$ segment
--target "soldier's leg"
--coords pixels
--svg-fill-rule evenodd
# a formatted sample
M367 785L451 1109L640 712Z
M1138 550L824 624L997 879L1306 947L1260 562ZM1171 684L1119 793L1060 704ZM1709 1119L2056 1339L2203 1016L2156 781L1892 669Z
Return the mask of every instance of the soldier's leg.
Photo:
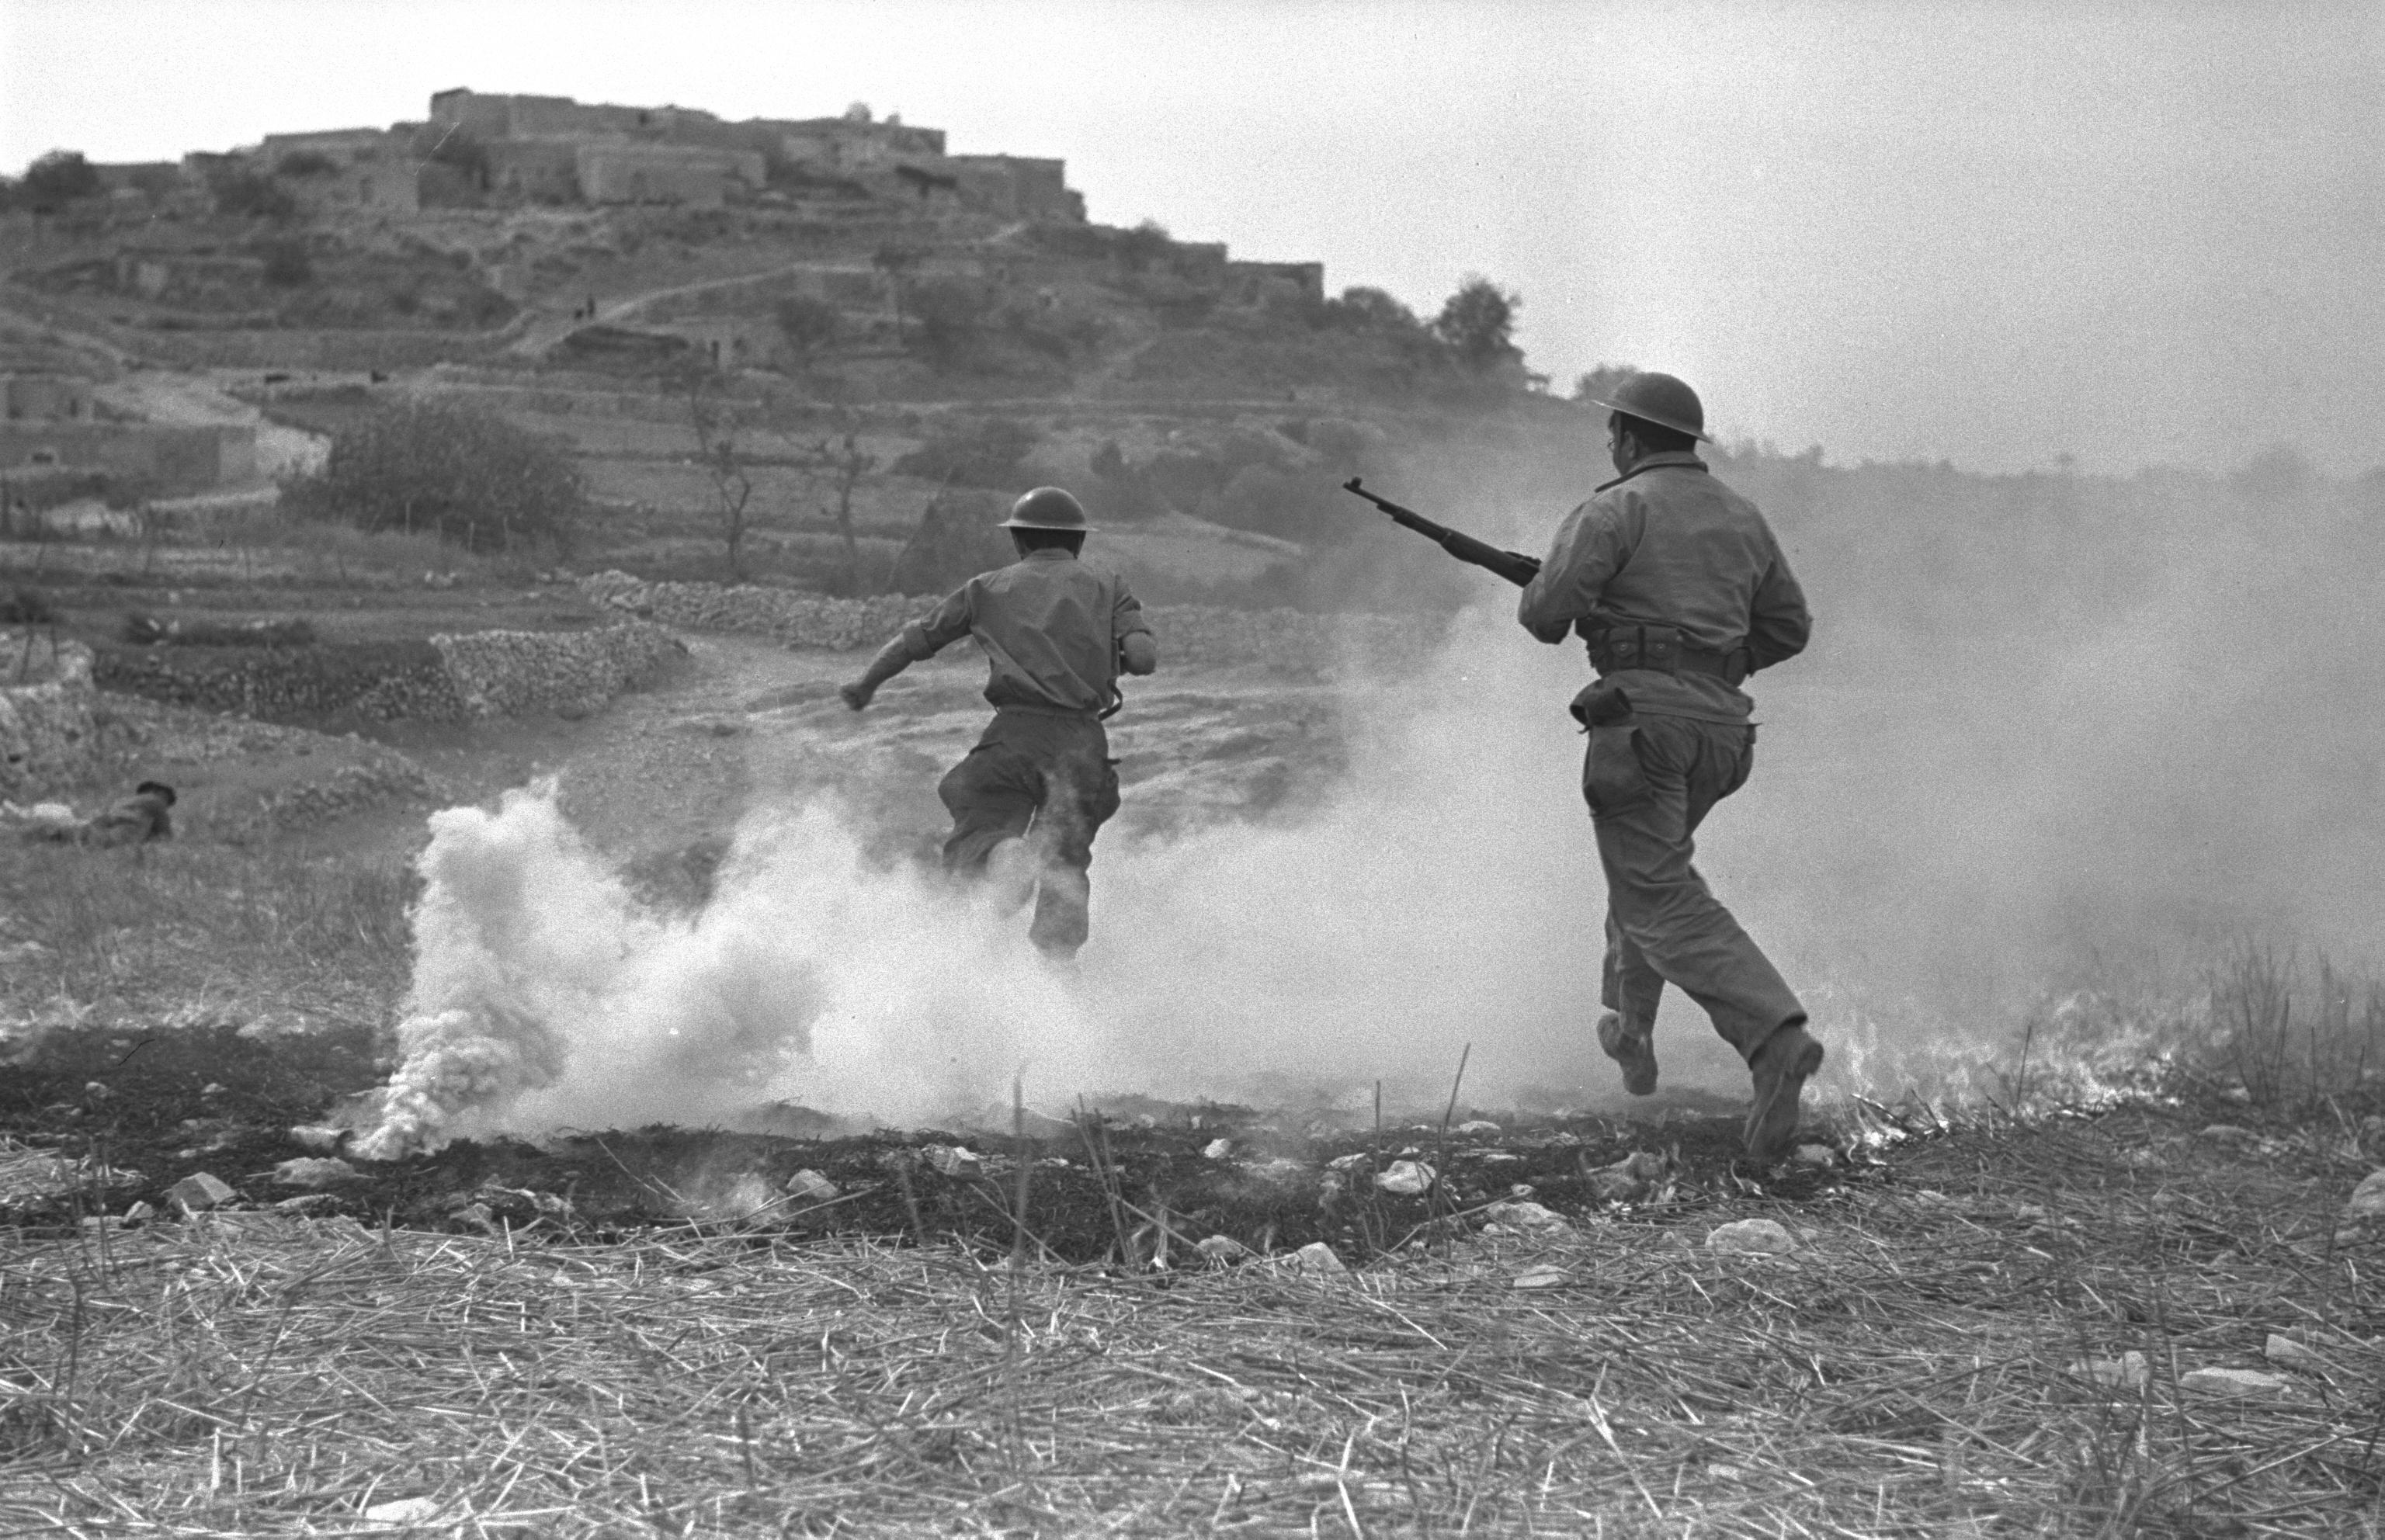
M1000 741L983 741L947 773L937 790L953 819L953 829L943 848L943 863L955 876L974 876L983 874L998 845L1026 838L1044 792L1043 773L1031 759Z
M1092 845L1100 826L1115 814L1121 803L1115 765L1097 751L1073 755L1049 777L1053 790L1045 804L1040 836L1045 858L1030 938L1040 950L1056 956L1071 956L1088 938Z
M1707 888L1692 864L1692 780L1696 776L1700 817L1719 795L1722 779L1712 778L1699 764L1703 725L1674 718L1645 716L1592 730L1583 784L1609 888L1610 910L1626 938L1662 978L1681 988L1707 1012L1718 1033L1750 1059L1777 1028L1804 1014L1779 974Z

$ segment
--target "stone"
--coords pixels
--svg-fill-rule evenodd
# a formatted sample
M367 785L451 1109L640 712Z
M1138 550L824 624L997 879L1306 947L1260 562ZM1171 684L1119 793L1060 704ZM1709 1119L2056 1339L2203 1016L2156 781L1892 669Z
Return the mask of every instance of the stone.
M1231 1139L1221 1137L1212 1141L1204 1148L1203 1153L1205 1158L1214 1161L1227 1160L1231 1153L1233 1149Z
M2181 1389L2197 1394L2235 1397L2272 1397L2288 1393L2291 1383L2276 1375L2250 1369L2206 1368L2189 1372L2179 1378Z
M2385 1140L2385 1114L2371 1114L2363 1118L2360 1126L2360 1137L2364 1140Z
M2150 1383L2150 1364L2142 1353L2129 1350L2118 1358L2092 1357L2071 1363L2066 1372L2107 1389L2141 1391Z
M1472 1137L1484 1137L1496 1136L1503 1133L1503 1126L1493 1122L1477 1119L1456 1125L1455 1132Z
M199 1173L184 1178L170 1188L168 1196L187 1212L195 1212L214 1209L235 1198L234 1189L210 1174Z
M1636 1151L1613 1164L1589 1172L1586 1175L1593 1194L1604 1201L1631 1201L1644 1197L1655 1184L1663 1178L1666 1169L1664 1158L1643 1151Z
M2271 1333L2266 1336L2263 1357L2268 1361L2282 1368L2317 1370L2324 1366L2324 1360L2318 1353L2303 1343L2280 1334Z
M2201 1130L2198 1136L2205 1141L2257 1143L2259 1136L2253 1131L2239 1125L2221 1123L2207 1125Z
M346 1136L346 1130L330 1125L302 1125L293 1126L289 1131L290 1137L304 1149L320 1153L326 1153L336 1149Z
M1366 1161L1369 1157L1364 1152L1355 1152L1335 1158L1328 1162L1328 1169L1338 1172L1346 1172Z
M129 1208L123 1217L128 1223L143 1223L156 1217L157 1212L154 1206L144 1201L137 1201Z
M1748 1254L1784 1254L1795 1250L1799 1243L1792 1232L1777 1222L1768 1219L1752 1218L1720 1225L1707 1235L1706 1245L1711 1249L1729 1253Z
M1489 1223L1521 1231L1569 1231L1573 1226L1563 1216L1536 1202L1517 1200L1492 1203L1483 1211Z
M443 1511L443 1504L436 1497L417 1497L378 1504L364 1509L361 1516L367 1522L387 1525L413 1525L429 1523Z
M1827 1167L1835 1163L1839 1158L1836 1150L1829 1146L1816 1143L1799 1145L1792 1155L1793 1162L1801 1165Z
M1213 1235L1195 1244L1194 1249L1213 1265L1224 1266L1248 1259L1254 1254L1249 1248L1234 1238L1222 1235Z
M1396 1195L1406 1196L1421 1195L1431 1187L1438 1176L1431 1165L1419 1160L1399 1160L1376 1176L1376 1185L1384 1191Z
M2385 1223L2385 1168L2380 1168L2367 1174L2355 1187L2344 1205L2343 1217L2347 1222Z
M967 1177L981 1174L983 1167L982 1158L966 1148L931 1145L924 1148L920 1155L929 1166L948 1177Z
M340 1201L334 1195L323 1192L309 1192L278 1201L273 1206L277 1211L305 1217L333 1211Z
M227 1087L219 1083L210 1082L202 1087L201 1094L203 1098L220 1096L226 1093Z
M834 1183L817 1171L805 1168L793 1174L784 1185L783 1191L806 1202L818 1203L830 1201L839 1196L840 1190Z
M1300 1248L1290 1256L1289 1262L1295 1270L1320 1275L1337 1275L1348 1273L1347 1266L1329 1244L1318 1240Z
M336 1157L297 1157L281 1162L274 1168L273 1180L277 1185L318 1189L337 1183L357 1179L358 1174L348 1162Z
M1544 1266L1531 1269L1517 1275L1511 1282L1512 1288L1531 1290L1558 1287L1569 1280L1569 1274L1565 1269L1554 1266Z

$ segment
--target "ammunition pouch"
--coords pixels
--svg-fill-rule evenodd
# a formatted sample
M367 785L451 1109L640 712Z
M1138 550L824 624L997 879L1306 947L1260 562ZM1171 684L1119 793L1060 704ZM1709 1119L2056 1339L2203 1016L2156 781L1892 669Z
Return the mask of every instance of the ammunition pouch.
M1750 674L1750 654L1744 646L1719 652L1688 645L1679 628L1664 626L1611 627L1595 632L1579 630L1588 644L1591 662L1602 676L1628 669L1641 669L1675 675L1694 674L1717 677L1734 689Z
M1603 678L1593 682L1579 692L1568 707L1569 712L1585 730L1618 722L1631 715L1633 708L1627 693L1617 682Z

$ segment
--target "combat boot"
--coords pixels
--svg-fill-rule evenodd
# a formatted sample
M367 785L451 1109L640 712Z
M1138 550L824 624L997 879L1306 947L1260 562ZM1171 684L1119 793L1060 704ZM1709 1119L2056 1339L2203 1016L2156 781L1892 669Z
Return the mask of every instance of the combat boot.
M1597 1023L1597 1037L1603 1052L1620 1066L1626 1091L1632 1096L1649 1096L1656 1090L1659 1068L1654 1052L1652 1028L1628 1026L1617 1012L1609 1011Z
M1744 1131L1746 1152L1751 1159L1768 1164L1784 1159L1792 1152L1798 1125L1803 1085L1824 1062L1824 1047L1811 1037L1801 1020L1777 1029L1750 1061L1754 1095Z

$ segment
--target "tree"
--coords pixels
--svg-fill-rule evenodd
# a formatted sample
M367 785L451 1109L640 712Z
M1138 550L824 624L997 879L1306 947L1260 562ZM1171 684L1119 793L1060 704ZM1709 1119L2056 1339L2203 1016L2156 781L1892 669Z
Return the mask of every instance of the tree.
M479 552L507 551L546 540L564 547L587 507L583 487L567 456L551 443L494 416L428 403L409 402L381 407L336 433L321 470L283 482L283 503L301 516L344 522L369 532L427 533Z
M1609 397L1623 381L1640 371L1636 366L1600 364L1592 370L1579 376L1575 383L1572 399L1586 405Z
M19 197L35 213L56 213L70 203L96 196L102 189L98 174L81 152L54 150L31 161L18 185Z
M856 432L848 419L839 433L825 436L813 444L807 453L807 467L827 485L834 502L822 504L822 512L836 527L845 548L846 566L843 588L846 596L857 596L861 590L858 546L853 518L853 497L859 479L877 467L880 458L860 449Z
M713 395L718 377L707 368L689 367L678 375L679 387L685 394L698 451L696 459L713 484L716 501L715 518L725 547L729 577L733 583L744 580L742 560L743 542L749 530L749 508L754 486L718 402Z
M1517 314L1522 304L1520 295L1499 288L1481 275L1469 275L1444 304L1430 329L1473 371L1485 375L1506 361L1522 357L1510 340Z
M1140 274L1172 253L1175 244L1168 229L1155 220L1147 218L1118 238L1117 252L1130 273Z
M784 340L796 357L799 367L808 364L815 352L834 338L840 323L840 314L832 305L811 296L798 295L780 300L775 308L775 319Z
M1338 300L1328 303L1328 317L1356 329L1411 333L1421 329L1422 323L1409 307L1383 289L1367 286L1347 286Z

